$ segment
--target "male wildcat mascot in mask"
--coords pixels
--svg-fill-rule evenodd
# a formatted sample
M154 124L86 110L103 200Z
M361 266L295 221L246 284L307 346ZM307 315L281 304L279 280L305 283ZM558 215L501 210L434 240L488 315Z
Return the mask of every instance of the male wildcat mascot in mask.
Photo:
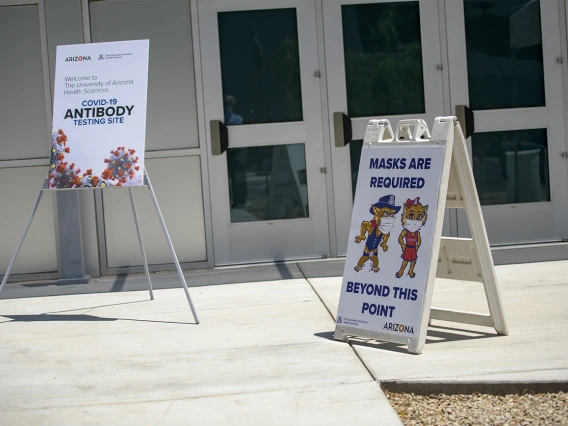
M428 205L424 206L419 202L420 198L418 197L413 200L408 199L404 205L403 215L401 215L401 221L404 228L399 237L398 241L401 246L403 252L401 257L403 260L400 270L396 273L396 277L400 278L404 273L406 267L410 261L408 274L411 278L415 278L414 268L418 257L417 252L422 242L419 230L426 222L427 216Z
M377 255L379 245L385 253L388 249L387 242L389 238L391 230L395 223L394 215L399 211L401 207L395 205L395 195L388 195L380 198L378 202L372 205L369 211L375 217L370 221L363 221L361 227L361 234L355 237L356 243L360 243L367 237L364 250L362 255L354 269L358 272L361 270L366 262L371 259L372 265L371 270L375 273L379 271L379 263Z

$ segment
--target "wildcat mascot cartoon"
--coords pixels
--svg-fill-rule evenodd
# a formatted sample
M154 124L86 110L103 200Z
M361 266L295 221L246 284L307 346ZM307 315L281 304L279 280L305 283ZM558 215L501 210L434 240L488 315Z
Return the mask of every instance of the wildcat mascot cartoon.
M375 217L370 221L363 221L361 225L361 234L355 237L356 244L367 238L364 250L362 255L354 269L358 272L361 270L366 262L371 258L372 266L371 270L375 273L379 271L379 262L377 257L379 244L385 253L388 249L387 242L389 238L391 230L395 223L394 215L399 211L401 207L395 205L395 195L388 195L380 198L378 202L372 205L369 211Z
M419 230L426 223L427 215L428 205L424 206L419 202L420 198L418 197L413 200L408 199L404 205L403 213L401 216L401 221L404 228L399 237L398 241L403 251L402 256L403 261L400 269L396 274L397 279L403 276L406 267L410 261L408 274L411 278L415 278L414 268L418 257L417 252L421 244L421 238Z

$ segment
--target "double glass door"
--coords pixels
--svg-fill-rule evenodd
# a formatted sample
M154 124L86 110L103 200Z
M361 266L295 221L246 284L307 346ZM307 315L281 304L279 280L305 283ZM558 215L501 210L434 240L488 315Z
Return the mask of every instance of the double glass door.
M463 123L474 132L467 142L490 241L494 244L558 239L568 234L568 220L564 213L568 205L566 150L563 103L559 0L271 0L198 0L206 120L221 120L228 128L228 150L220 155L209 155L215 264L343 255L346 251L359 157L366 125L371 118L388 118L393 124L402 118L423 118L430 124L436 116L453 115L458 105L473 109L474 122ZM464 237L470 234L465 215L450 210L445 234ZM338 140L334 132L334 112L351 118L352 141ZM208 126L208 144L213 142L211 130Z
M370 118L388 118L393 126L402 118L424 119L431 124L436 116L444 115L443 83L439 15L436 2L431 0L409 1L376 1L344 0L340 1L323 1L323 8L330 121L333 125L333 114L339 112L348 116L352 124L352 141L345 145L334 140L332 144L334 203L336 218L337 252L343 256L347 250L349 228L362 142Z
M251 1L247 0L204 0L198 2L198 10L209 154L209 169L215 261L217 265L235 263L329 256L329 233L320 82L314 1L300 0ZM211 146L215 141L215 126L219 120L227 129L228 150L222 153Z
M567 235L568 216L567 163L562 155L566 150L565 122L562 73L563 69L560 17L565 16L563 6L559 0L516 0L512 1L488 0L447 1L445 5L447 21L450 94L452 109L461 104L470 107L474 113L474 132L469 142L473 170L489 238L492 244L511 244L528 242L558 240ZM460 213L457 223L460 236L468 233L465 215Z

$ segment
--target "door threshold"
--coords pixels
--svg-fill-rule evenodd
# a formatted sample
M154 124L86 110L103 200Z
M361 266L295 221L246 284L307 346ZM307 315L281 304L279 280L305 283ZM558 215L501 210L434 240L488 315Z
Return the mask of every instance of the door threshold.
M519 244L504 246L490 247L495 265L515 264L564 260L568 260L568 242L561 242L557 241L544 243L543 242Z

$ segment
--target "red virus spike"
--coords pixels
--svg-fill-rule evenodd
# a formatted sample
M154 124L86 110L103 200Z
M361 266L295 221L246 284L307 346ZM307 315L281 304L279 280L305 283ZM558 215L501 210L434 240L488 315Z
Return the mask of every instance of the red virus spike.
M111 160L107 159L104 159L104 162L107 163L111 163Z
M113 155L114 154L117 158L119 156L119 152L118 150L114 151Z
M140 167L138 166L136 166L134 167L136 171L139 171Z
M63 150L67 153L70 153L70 149L71 148L67 147Z
M92 175L93 173L92 169L87 169L86 174L88 175Z
M73 170L75 166L75 163L71 163L71 165L69 167L70 170Z
M126 166L124 167L128 169L132 166L131 165L130 163L127 163L123 166Z
M121 182L119 182L115 185L118 186L122 186Z
M91 179L91 183L93 187L96 187L98 183L99 178L97 176L93 176Z

